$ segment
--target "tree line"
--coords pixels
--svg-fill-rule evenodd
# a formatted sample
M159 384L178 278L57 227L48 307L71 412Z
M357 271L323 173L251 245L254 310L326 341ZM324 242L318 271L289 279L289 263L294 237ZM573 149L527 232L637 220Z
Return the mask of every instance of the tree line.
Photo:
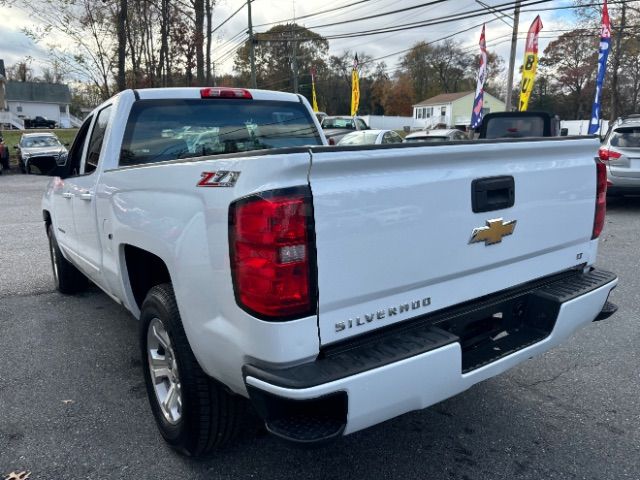
M10 2L30 13L39 26L25 32L34 39L48 46L51 66L43 69L39 78L48 82L74 78L84 81L74 89L76 100L93 105L126 88L211 85L248 86L250 77L249 40L215 48L215 23L223 20L214 18L215 0L42 0L38 2L23 0L0 0L0 4ZM452 39L435 43L417 42L392 66L364 51L344 51L340 54L329 54L329 39L296 23L286 23L256 34L253 43L258 87L292 92L296 85L300 93L311 99L311 70L315 71L317 97L320 109L332 114L348 113L349 108L353 59L358 54L360 74L360 114L411 115L413 104L441 93L474 90L479 58L477 45L469 48ZM540 64L529 108L547 110L566 118L588 118L594 94L601 10L589 0L573 0L578 5L583 4L573 28L568 28L541 53ZM610 4L613 38L602 104L605 118L638 111L640 107L640 1ZM506 76L504 59L492 52L490 40L486 90L502 99L505 95ZM10 78L31 79L28 59L9 69ZM216 73L216 63L232 57L234 66L231 74ZM61 35L69 41L58 46L49 40Z

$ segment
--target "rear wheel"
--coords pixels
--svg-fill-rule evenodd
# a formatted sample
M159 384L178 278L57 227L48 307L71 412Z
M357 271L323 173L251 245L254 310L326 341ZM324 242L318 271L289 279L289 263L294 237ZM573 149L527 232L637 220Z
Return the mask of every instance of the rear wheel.
M53 227L50 223L47 229L49 241L49 249L55 285L60 292L66 294L72 294L81 291L86 288L88 281L86 277L73 265L65 259L61 252L53 231Z
M190 347L184 331L171 284L162 284L152 288L147 295L141 308L140 340L143 369L150 405L160 432L169 445L183 453L192 456L204 456L229 442L237 432L244 404L243 400L227 392L224 387L207 376L199 365Z

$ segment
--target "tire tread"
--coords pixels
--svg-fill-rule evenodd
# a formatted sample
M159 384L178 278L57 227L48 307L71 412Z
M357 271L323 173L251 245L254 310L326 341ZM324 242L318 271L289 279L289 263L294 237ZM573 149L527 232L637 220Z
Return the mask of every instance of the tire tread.
M142 306L143 312L148 302L157 301L163 305L170 317L166 319L169 324L171 338L179 361L180 376L183 387L183 395L188 394L196 397L196 401L188 402L183 398L184 403L193 406L196 412L186 412L186 432L175 441L165 438L173 447L190 456L199 457L210 455L213 451L224 446L234 438L238 431L239 420L242 415L241 407L243 402L232 394L227 392L222 385L207 376L198 363L191 349L182 324L172 285L167 283L151 287ZM141 325L141 345L146 345L146 326ZM146 347L142 352L143 361L146 356ZM149 393L150 401L156 402L155 398ZM154 407L154 414L158 417L158 413ZM162 432L161 420L158 423Z

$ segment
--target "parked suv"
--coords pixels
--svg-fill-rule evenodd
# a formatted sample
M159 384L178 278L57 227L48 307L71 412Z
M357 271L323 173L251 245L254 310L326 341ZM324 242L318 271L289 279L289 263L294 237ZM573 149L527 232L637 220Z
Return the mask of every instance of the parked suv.
M608 193L611 195L640 194L640 114L636 114L618 118L611 126L599 150L599 158L607 164L608 184Z
M63 165L66 161L67 150L54 133L26 133L21 136L20 143L14 147L18 150L18 163L21 171L28 174L33 173L32 166L36 168L38 173L49 174L59 165Z

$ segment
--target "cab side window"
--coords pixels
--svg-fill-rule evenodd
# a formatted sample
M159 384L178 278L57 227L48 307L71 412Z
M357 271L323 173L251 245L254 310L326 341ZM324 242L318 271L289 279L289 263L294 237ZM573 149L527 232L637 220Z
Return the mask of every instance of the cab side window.
M355 119L357 123L358 127L357 129L360 130L367 130L368 128L364 121L360 119Z
M89 116L82 124L77 134L69 151L67 159L68 176L75 176L79 174L84 147L87 140L89 128L94 117Z
M86 160L84 168L84 173L89 174L96 170L100 159L100 153L106 131L112 106L108 106L99 112L89 141L89 146Z

